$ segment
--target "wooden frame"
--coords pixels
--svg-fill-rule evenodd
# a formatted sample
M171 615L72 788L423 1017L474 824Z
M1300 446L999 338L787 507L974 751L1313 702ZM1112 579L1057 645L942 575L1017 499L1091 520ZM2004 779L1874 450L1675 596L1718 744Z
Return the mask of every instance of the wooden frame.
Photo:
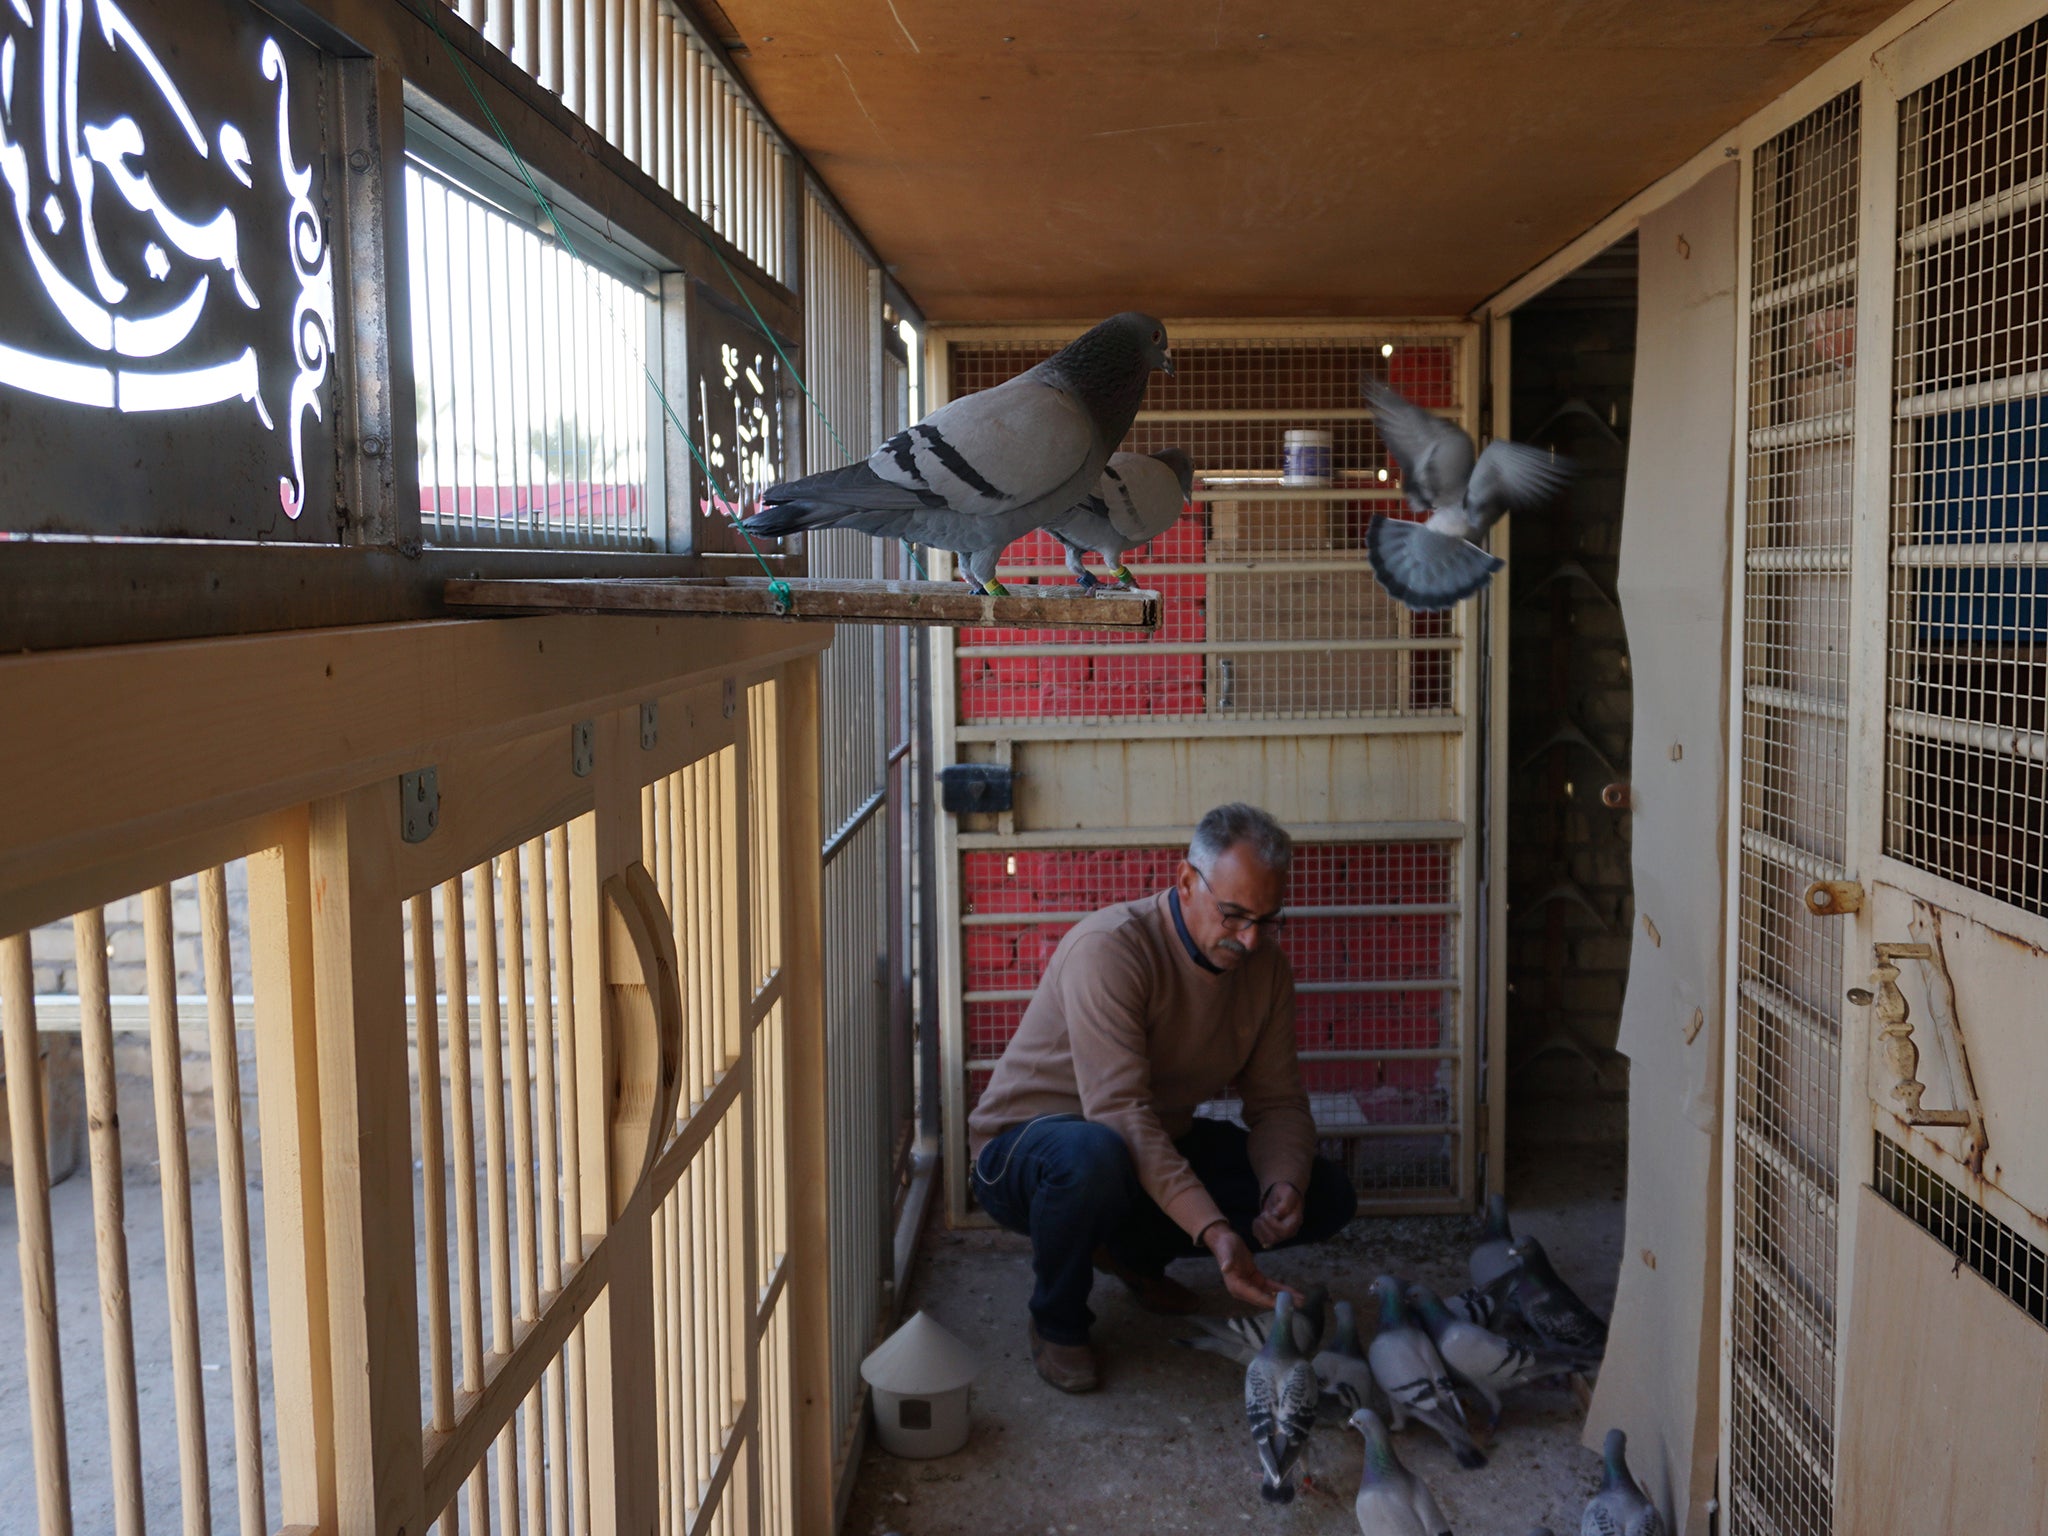
M47 816L11 820L0 853L0 929L12 933L205 863L247 854L272 1345L283 1524L343 1533L422 1529L456 1497L521 1405L531 1415L547 1385L555 1476L573 1460L593 1531L682 1530L681 1507L660 1502L652 1246L656 1182L688 1169L715 1144L733 1281L728 1348L736 1403L704 1502L731 1496L748 1529L815 1530L831 1499L832 1438L823 1373L830 1352L822 1126L825 1088L816 958L819 875L815 653L830 631L732 622L557 618L352 630L0 662L0 693L14 717L69 731L70 787L19 732L0 745L0 778L47 799ZM413 1109L427 1138L429 1222L442 1222L438 1121L407 1081L411 1048L436 1061L433 954L413 954L420 1007L408 1009L403 916L421 941L425 898L546 834L554 908L531 901L537 976L537 1038L558 1038L563 1230L531 1312L465 1389L443 1398L453 1331L445 1304L414 1313ZM751 920L782 933L780 960L759 992L747 984L739 1051L715 1089L666 1130L655 1174L638 1164L615 1126L615 1082L651 1059L626 1036L615 985L655 981L645 946L624 970L599 889L650 857L642 793L709 754L733 761L727 826L761 828L768 842L737 835L726 975L739 1009ZM444 814L424 842L402 837L395 763L436 764ZM33 1019L24 970L8 979L9 1092L33 1095ZM760 1287L759 1222L782 1206L754 1152L772 1144L789 1205L787 1252ZM778 1019L777 1079L760 1076L754 1030ZM435 1367L438 1430L421 1424L422 1344ZM555 1125L554 1054L542 1054L542 1130ZM775 741L773 773L746 771L748 736ZM593 769L579 774L568 725L588 720ZM64 1488L43 1479L45 1528L62 1528ZM113 765L140 758L156 788L138 796ZM67 689L96 690L91 717L61 708ZM209 951L210 990L225 988L224 952ZM262 1449L239 1423L238 1451L260 1468ZM643 746L641 704L653 703L658 732ZM754 699L773 698L773 718L748 724ZM62 1405L44 1394L44 1417L62 1435ZM151 929L168 966L167 916ZM81 780L79 760L110 767ZM415 691L398 680L450 679Z

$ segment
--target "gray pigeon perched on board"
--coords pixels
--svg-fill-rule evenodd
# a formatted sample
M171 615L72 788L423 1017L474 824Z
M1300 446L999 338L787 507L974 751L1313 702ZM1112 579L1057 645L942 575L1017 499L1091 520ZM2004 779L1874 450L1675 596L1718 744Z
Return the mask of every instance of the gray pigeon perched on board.
M1567 1357L1524 1348L1487 1329L1452 1316L1443 1303L1428 1287L1417 1284L1409 1286L1408 1299L1419 1313L1443 1361L1454 1377L1472 1387L1488 1405L1490 1427L1499 1425L1502 1393L1516 1386L1569 1373L1579 1362Z
M1497 439L1475 458L1472 440L1461 428L1375 381L1362 386L1381 438L1398 462L1409 506L1428 517L1422 523L1373 515L1367 529L1367 550L1372 569L1389 594L1413 610L1440 611L1479 591L1505 563L1473 542L1509 511L1532 510L1550 501L1570 480L1570 465L1538 447Z
M1195 1316L1188 1321L1201 1332L1199 1337L1179 1338L1173 1341L1187 1348L1214 1353L1247 1365L1259 1353L1270 1333L1275 1314L1270 1312L1219 1319ZM1319 1285L1307 1289L1301 1302L1294 1306L1292 1327L1296 1349L1305 1356L1314 1357L1325 1332L1328 1295L1326 1287Z
M1505 1194L1495 1193L1489 1199L1480 1240L1471 1251L1467 1262L1473 1287L1485 1289L1515 1266L1509 1251L1513 1242Z
M1167 531L1181 517L1192 489L1192 463L1184 450L1175 446L1149 455L1119 452L1112 456L1094 493L1046 527L1048 532L1066 548L1065 564L1081 586L1091 590L1101 584L1085 567L1083 553L1092 551L1102 558L1121 587L1129 589L1137 583L1123 563L1124 555Z
M1311 1430L1320 1393L1312 1365L1294 1344L1292 1296L1283 1291L1277 1301L1271 1330L1263 1348L1246 1369L1245 1415L1262 1465L1261 1498L1270 1503L1288 1503L1294 1498L1293 1469Z
M1401 1463L1377 1414L1363 1407L1352 1414L1348 1422L1364 1436L1365 1452L1362 1478L1354 1509L1361 1536L1449 1536L1450 1528L1426 1484Z
M1378 1396L1370 1365L1358 1337L1354 1312L1350 1303L1340 1300L1334 1304L1335 1328L1328 1342L1313 1358L1313 1365L1324 1393L1334 1397L1344 1408L1353 1412L1374 1407Z
M1531 1235L1516 1240L1510 1251L1515 1265L1505 1278L1510 1302L1537 1337L1553 1351L1575 1356L1588 1363L1604 1354L1608 1326L1555 1272L1541 1243Z
M1632 1476L1625 1457L1626 1436L1620 1428L1611 1428L1606 1435L1603 1453L1604 1474L1602 1486L1588 1503L1581 1517L1580 1536L1667 1536L1668 1526Z
M1174 371L1164 326L1151 316L1127 311L1099 324L1048 359L1010 380L948 403L882 444L865 461L772 486L763 495L763 508L739 525L750 534L777 537L813 529L837 527L949 549L962 557L962 574L975 591L1005 592L994 573L1002 552L1012 541L1068 512L1094 491L1110 457L1131 426L1154 367Z
M1428 1334L1415 1324L1405 1309L1399 1282L1383 1274L1375 1283L1374 1292L1380 1307L1380 1330L1366 1351L1373 1376L1388 1400L1393 1428L1399 1431L1412 1416L1440 1436L1466 1469L1484 1466L1486 1458L1469 1435L1463 1408L1445 1366Z

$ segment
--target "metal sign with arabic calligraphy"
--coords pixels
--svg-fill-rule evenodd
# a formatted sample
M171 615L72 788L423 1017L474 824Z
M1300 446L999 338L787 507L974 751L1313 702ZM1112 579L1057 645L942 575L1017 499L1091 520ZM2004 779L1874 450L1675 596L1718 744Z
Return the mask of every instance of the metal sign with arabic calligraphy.
M338 535L332 401L337 320L319 51L243 0L0 0L0 404L0 529L333 542Z

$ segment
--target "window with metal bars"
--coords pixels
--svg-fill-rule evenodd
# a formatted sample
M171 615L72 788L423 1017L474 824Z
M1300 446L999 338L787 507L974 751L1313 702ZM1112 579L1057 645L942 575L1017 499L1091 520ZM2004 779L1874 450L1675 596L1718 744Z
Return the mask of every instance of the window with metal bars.
M2048 377L2048 292L2040 278L2048 253L2048 24L2036 22L1909 96L1900 107L1894 432L1888 633L1886 850L1904 861L2032 912L2048 911L2048 589L2040 575L2048 550L2040 495Z
M652 447L660 443L648 361L659 356L660 303L654 275L579 230L575 254L553 237L528 195L472 165L451 166L431 149L408 160L404 174L422 537L431 543L651 550L662 546L664 526Z

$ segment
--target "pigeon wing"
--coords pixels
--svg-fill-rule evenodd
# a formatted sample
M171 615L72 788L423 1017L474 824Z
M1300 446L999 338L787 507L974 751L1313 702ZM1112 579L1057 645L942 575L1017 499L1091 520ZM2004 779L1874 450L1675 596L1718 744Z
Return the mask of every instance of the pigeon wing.
M1465 506L1487 527L1510 511L1532 510L1545 505L1564 489L1571 477L1570 462L1541 449L1504 439L1490 443L1477 460L1466 489Z
M1115 454L1105 470L1101 491L1109 520L1130 549L1146 543L1172 527L1187 505L1174 469L1149 455Z
M1097 448L1094 429L1082 405L1058 386L1027 374L946 404L920 422L888 439L869 458L868 467L881 479L922 497L935 496L957 515L993 517L1016 511L1056 492L1083 469Z
M1383 385L1369 383L1363 391L1373 411L1378 434L1398 462L1409 499L1420 511L1464 501L1473 466L1471 439L1456 425L1415 404Z

